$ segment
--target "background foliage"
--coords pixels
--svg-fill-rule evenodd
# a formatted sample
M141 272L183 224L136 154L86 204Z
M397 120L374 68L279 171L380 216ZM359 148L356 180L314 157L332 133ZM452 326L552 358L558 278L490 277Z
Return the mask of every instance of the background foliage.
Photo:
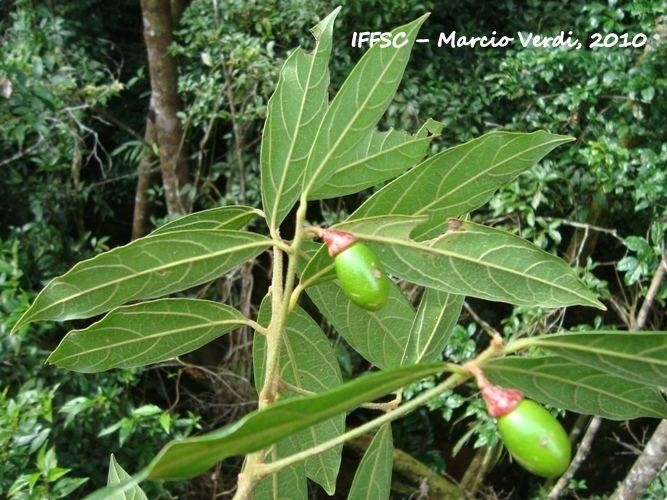
M0 494L24 498L65 497L105 481L109 448L126 470L138 470L162 443L200 428L211 429L238 416L253 404L249 356L241 338L220 342L183 360L148 370L113 371L95 376L68 373L42 364L65 330L60 326L39 324L10 337L7 332L43 284L79 260L129 240L136 169L148 146L142 140L149 90L139 8L135 1L33 2L18 0L0 5L0 78L12 81L12 97L0 99L0 196L6 208L0 216ZM498 193L474 220L510 230L581 267L587 281L612 305L608 314L575 308L547 311L468 300L473 313L466 312L442 355L460 362L470 357L484 333L478 315L510 337L553 331L560 326L628 327L664 251L667 225L667 100L667 59L664 41L641 50L597 50L455 49L419 46L413 54L395 100L380 125L416 131L430 115L446 124L433 150L457 144L497 128L520 131L539 129L575 136L578 142L558 149ZM172 50L178 62L183 127L194 173L195 209L235 203L259 205L259 141L268 100L290 47L311 45L307 30L335 6L332 2L226 1L192 0L180 21ZM360 53L342 41L351 31L385 29L432 11L421 34L434 40L440 31L456 30L469 35L523 31L550 33L570 29L583 38L596 31L659 34L666 21L663 1L569 3L507 0L492 3L460 2L443 10L436 1L345 2L337 22L331 79L334 93ZM445 395L394 428L394 443L439 471L459 479L478 448L496 444L493 425L477 399L458 392ZM573 485L588 494L605 494L628 466L614 434L629 442L653 424L639 421L630 435L618 424L605 424L600 448L583 471L587 482ZM266 264L261 262L203 291L203 295L256 311L266 288ZM321 203L309 218L333 223L348 215L370 192ZM324 322L348 379L369 368ZM498 492L516 487L518 472L504 459L487 481ZM191 496L226 489L234 478L212 477L171 493ZM166 216L159 181L150 188L155 225ZM536 495L540 485L532 477L520 476L520 492ZM612 454L620 459L601 473L594 468ZM665 329L664 311L651 317L651 327ZM432 384L427 378L406 394L415 396ZM656 303L664 305L667 289L663 284Z

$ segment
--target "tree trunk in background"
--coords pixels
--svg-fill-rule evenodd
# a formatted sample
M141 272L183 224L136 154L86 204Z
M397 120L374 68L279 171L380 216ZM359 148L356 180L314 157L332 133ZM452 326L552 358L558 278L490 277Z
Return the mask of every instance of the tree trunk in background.
M169 214L190 212L190 203L187 196L182 195L181 190L188 182L188 169L182 149L183 131L177 116L180 106L177 90L177 77L176 62L168 50L172 40L172 18L170 0L141 0L145 43L147 50L150 78L155 115L155 125L166 203Z
M188 0L170 0L170 4L172 19L172 31L178 28L182 15L185 9L188 5Z
M146 147L137 170L138 174L135 196L135 200L132 229L132 240L142 237L150 232L150 215L151 209L147 194L148 190L153 183L153 176L151 171L155 158L153 154L153 146L156 141L156 132L154 107L152 98L150 106L147 116L144 136L144 140Z

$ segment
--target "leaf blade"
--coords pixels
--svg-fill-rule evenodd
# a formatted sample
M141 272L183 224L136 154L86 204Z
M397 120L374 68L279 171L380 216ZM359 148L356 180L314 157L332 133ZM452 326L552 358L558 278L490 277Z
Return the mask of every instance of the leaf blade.
M317 323L301 307L296 307L288 317L279 359L280 379L306 392L320 393L342 384L342 376L333 350L328 339ZM285 439L280 452L290 454L315 446L341 435L345 429L345 415L341 414L313 426ZM308 477L322 486L329 495L334 495L341 459L342 447L338 446L305 460L305 472ZM253 344L253 365L255 369L255 384L259 392L264 382L264 362L266 343L264 337L256 334ZM270 318L270 301L265 299L261 304L258 318L259 324L268 325ZM282 398L294 396L288 389L280 392Z
M386 269L394 275L423 286L437 289L450 293L521 305L552 307L561 307L575 304L591 306L604 309L604 307L577 277L573 270L563 261L519 237L503 231L466 221L452 220L449 231L435 239L424 241L417 241L411 238L411 232L425 220L419 217L395 216L365 218L339 224L334 228L350 232L373 247Z
M281 72L279 81L275 91L269 101L260 155L262 201L270 228L277 228L299 197L299 189L308 154L312 145L318 125L327 107L329 78L328 63L331 51L333 26L340 7L330 14L311 30L317 42L312 53L308 54L299 49L290 54Z
M332 175L343 165L340 161L341 157L356 146L376 125L392 99L400 82L419 28L429 14L425 14L412 22L393 30L392 34L404 33L407 42L399 48L386 47L376 44L365 53L350 73L333 100L323 117L307 161L303 192L307 194L325 184Z
M210 281L248 260L252 259L271 245L271 240L263 236L243 231L223 230L194 230L186 232L176 231L142 238L79 263L63 275L51 281L39 294L33 303L16 324L14 330L30 322L38 320L53 320L60 321L91 317L133 300L148 299L179 291Z
M391 428L391 424L387 423L381 426L373 438L360 463L355 474L347 500L382 500L389 499L390 494L393 462L393 442Z
M659 391L654 387L645 386L557 356L525 357L512 356L491 361L485 365L484 372L493 383L522 390L528 397L542 403L583 414L594 415L613 420L624 420L643 417L665 418L667 414L667 405Z
M146 471L152 479L185 479L196 476L224 458L235 455L244 455L269 446L278 441L303 429L402 387L415 380L447 370L447 366L442 363L410 366L363 376L339 386L325 393L291 399L277 403L262 410L253 412L236 422L206 435L172 442L165 446L148 467Z
M355 193L393 178L415 165L426 155L428 147L435 136L421 133L410 135L402 131L391 130L386 132L380 132L374 131L365 138L353 149L341 158L340 162L343 166L338 169L324 185L309 194L309 199L327 199Z
M423 362L435 362L440 360L443 351L460 315L465 297L461 295L455 295L429 288L424 293L409 335L402 358L401 365L408 365Z
M218 207L193 213L179 218L169 222L151 232L150 235L162 234L167 232L198 229L221 230L225 229L230 230L240 230L252 220L259 215L258 210L251 207L239 205L234 206Z
M462 216L485 204L497 189L530 167L559 145L573 140L573 138L539 131L530 133L491 132L465 143L434 155L383 188L369 198L348 220L352 220L381 215L424 215L428 218L415 236L424 239L435 237L438 233L437 222L452 217Z
M530 339L534 344L554 354L576 362L587 364L612 375L621 376L639 383L654 386L667 387L667 332L630 332L606 330L590 332L554 334Z
M304 464L301 462L289 466L280 470L261 480L257 485L253 494L253 500L275 500L279 499L308 500L308 492L307 481ZM293 453L291 447L285 446L284 442L279 442L266 454L265 461L269 463L285 457Z
M351 302L336 282L328 281L307 288L307 294L340 335L349 343L351 347L374 365L383 370L400 366L404 350L415 315L413 307L394 283L390 283L387 301L384 307L377 311L368 311Z
M210 301L185 298L155 300L118 308L107 314L104 318L84 329L70 331L46 360L62 368L85 373L105 371L114 368L129 368L159 362L194 350L237 327L247 324L246 318L230 306Z
M114 455L111 453L108 474L107 487L119 485L126 483L133 483L133 479L117 462ZM145 494L138 484L132 484L126 488L112 494L107 497L110 500L148 500Z

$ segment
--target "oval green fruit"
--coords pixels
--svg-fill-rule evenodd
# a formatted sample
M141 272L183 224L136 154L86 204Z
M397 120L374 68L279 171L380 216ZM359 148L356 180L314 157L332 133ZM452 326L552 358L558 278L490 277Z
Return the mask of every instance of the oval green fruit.
M334 259L336 274L341 288L352 302L365 309L373 311L381 309L386 302L389 290L389 279L383 271L375 254L364 243L356 242L336 255Z
M512 411L498 419L498 425L501 438L509 452L519 464L533 474L548 478L561 476L566 470L571 460L571 445L567 434L556 418L543 407L534 401L523 399Z

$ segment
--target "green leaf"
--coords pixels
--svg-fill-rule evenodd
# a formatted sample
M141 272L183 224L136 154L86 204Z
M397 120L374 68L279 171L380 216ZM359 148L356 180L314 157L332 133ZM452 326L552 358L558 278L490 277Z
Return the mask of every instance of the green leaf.
M410 135L402 131L391 130L386 132L380 132L374 131L365 138L353 149L341 157L340 162L343 166L320 188L315 190L309 194L309 199L325 199L348 195L379 184L395 177L416 164L426 155L429 144L435 136L428 134L428 129L425 125L416 135Z
M308 491L306 474L303 462L298 462L280 470L263 479L258 483L252 496L253 500L308 500ZM284 445L284 440L275 445L265 456L265 462L269 463L285 457L292 453L291 448Z
M604 309L604 307L577 277L573 269L560 259L542 250L524 239L498 229L483 226L466 221L450 220L450 230L437 238L426 241L416 241L410 238L411 231L422 222L424 218L401 216L388 216L356 220L336 225L336 229L350 232L372 246L386 270L396 276L423 286L457 294L520 305L551 307L561 307L571 305L585 305Z
M645 386L629 380L603 372L591 367L556 356L530 358L520 357L510 357L494 360L485 365L484 372L493 383L522 390L528 397L542 403L583 414L595 415L614 420L624 420L643 417L652 417L663 418L667 417L667 405L658 388Z
M29 322L40 320L53 320L60 321L90 317L104 312L129 301L153 298L180 291L216 278L244 262L253 258L271 245L271 240L263 236L245 231L221 230L193 230L169 232L139 239L79 263L65 274L51 281L42 291L14 327L14 331Z
M336 282L329 281L307 288L307 294L317 307L343 338L349 343L351 347L374 365L383 370L400 366L403 355L415 317L415 312L411 304L395 284L391 282L386 305L378 311L368 311L351 302Z
M247 323L247 319L239 312L229 306L211 301L183 298L157 300L118 308L112 311L99 321L84 329L69 332L49 357L48 361L62 368L80 372L98 372L116 368L128 368L155 363L190 352L208 343L219 336ZM163 410L157 408L158 413Z
M393 98L401 79L419 28L429 14L427 14L412 22L393 30L392 34L404 33L405 44L399 48L391 46L383 48L381 44L376 44L365 53L350 73L328 108L319 126L307 163L303 190L306 194L324 185L337 172L345 166L345 156L359 144L375 127Z
M317 324L303 309L297 307L288 317L281 347L279 362L280 377L284 381L304 391L315 393L324 392L341 384L342 378L335 354L327 337ZM345 429L345 415L341 414L289 437L283 445L281 451L291 454L318 445L343 433ZM305 474L324 488L329 495L333 495L335 491L336 481L341 461L342 445L305 460ZM253 362L255 377L255 384L259 392L263 384L266 346L265 338L257 333L253 343ZM257 321L266 326L270 322L271 305L269 300L265 299L261 305ZM281 397L296 395L286 390L281 392Z
M391 424L387 423L378 430L365 453L356 471L348 496L348 500L380 500L389 499L390 495L393 461L393 444L391 428Z
M108 473L107 486L119 485L129 480L132 480L131 476L118 464L113 454L111 453ZM133 484L132 486L125 490L106 497L110 500L147 500L147 497L141 488L137 484Z
M152 232L151 235L161 234L174 231L199 229L222 230L238 230L244 227L259 214L257 209L250 207L238 205L221 207L201 211L181 217L165 224Z
M531 345L539 346L552 353L625 379L652 386L667 387L667 332L633 332L611 331L597 331L593 332L554 334L530 339Z
M453 330L458 320L465 297L461 295L455 295L432 289L426 289L422 298L405 347L401 365L409 365L424 362L435 362L441 360L442 353Z
M440 234L440 223L450 217L462 216L485 204L497 189L529 168L560 144L575 140L570 137L552 134L542 131L531 133L492 132L458 146L446 150L433 156L389 184L369 198L349 219L353 220L382 215L424 215L429 217L413 236L419 239L432 238Z
M146 473L153 479L183 480L199 475L219 461L231 456L248 454L270 446L284 438L325 420L400 388L414 381L446 370L447 366L443 364L413 365L412 366L365 375L336 387L324 393L280 401L264 409L252 412L240 420L208 434L172 442L165 446L147 468Z
M316 40L316 47L310 55L299 48L292 52L282 68L276 89L269 101L266 121L263 133L261 149L261 180L262 202L270 227L277 228L301 194L301 181L306 165L307 158L318 128L327 106L329 79L328 63L331 51L333 25L340 6L311 30Z
M336 277L334 262L329 255L325 245L309 242L311 244L308 252L311 257L303 267L303 271L301 272L300 283L306 287L311 286L316 283L327 281Z

